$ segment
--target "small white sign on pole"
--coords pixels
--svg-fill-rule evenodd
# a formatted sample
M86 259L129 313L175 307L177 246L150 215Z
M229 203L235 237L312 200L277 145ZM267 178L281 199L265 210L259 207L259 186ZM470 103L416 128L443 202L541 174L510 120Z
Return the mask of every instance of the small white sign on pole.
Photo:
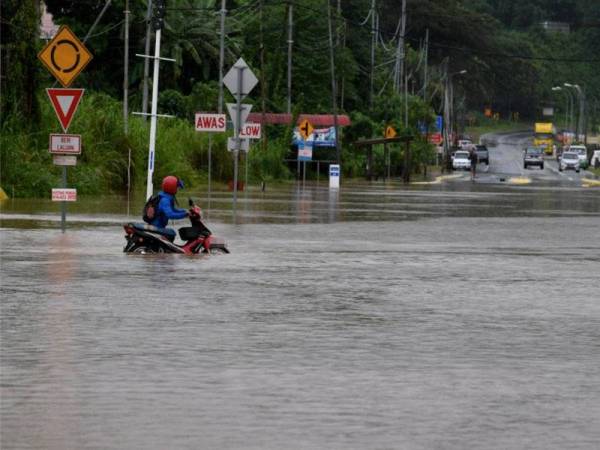
M203 132L226 132L226 114L200 113L196 113L195 118L195 127L196 131Z
M81 135L63 134L50 134L49 151L52 154L65 154L76 155L81 154Z
M332 188L339 188L340 182L340 165L336 164L331 164L329 167L329 187Z
M63 166L76 166L77 164L77 156L73 155L62 155L57 154L53 155L53 161L54 165Z
M227 147L229 151L233 151L237 150L236 140L237 139L233 137L229 137L228 140ZM245 151L249 151L249 139L241 139L240 137L240 150Z
M245 123L240 129L240 137L247 139L261 139L261 123Z
M77 200L77 193L76 189L63 189L54 188L52 191L52 201L70 201L72 202Z
M299 145L298 150L298 160L303 161L310 161L312 160L313 152L313 142L311 141L304 141Z

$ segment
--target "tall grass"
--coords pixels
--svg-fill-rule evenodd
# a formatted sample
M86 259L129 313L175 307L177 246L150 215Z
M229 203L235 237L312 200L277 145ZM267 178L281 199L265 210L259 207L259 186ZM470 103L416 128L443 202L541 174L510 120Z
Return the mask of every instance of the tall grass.
M129 154L131 151L131 176L133 189L143 190L145 186L148 161L149 122L140 117L129 116L129 134L124 133L122 104L106 94L87 92L84 96L69 129L69 133L82 135L82 153L78 158L78 166L68 169L68 186L77 188L80 194L93 195L126 192ZM2 123L0 143L0 185L8 192L14 192L17 197L49 197L52 188L60 186L61 168L53 165L48 149L49 133L63 133L44 92L39 94L42 111L41 124L34 129L17 117L9 117ZM214 180L225 182L233 178L233 166L231 154L226 149L227 137L226 133L213 134L197 133L190 122L180 119L159 118L157 131L154 184L159 185L162 178L169 174L175 174L185 180L187 186L193 186L204 182L207 178L209 139L211 148L212 176ZM287 178L289 174L283 162L287 148L285 144L275 141L270 143L266 151L253 149L250 154L253 179L258 180Z

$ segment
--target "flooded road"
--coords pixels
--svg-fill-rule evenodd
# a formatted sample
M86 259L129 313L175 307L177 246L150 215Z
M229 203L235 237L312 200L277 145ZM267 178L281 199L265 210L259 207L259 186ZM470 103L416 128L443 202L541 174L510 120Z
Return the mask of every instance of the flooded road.
M206 257L123 255L125 203L118 198L100 202L83 199L69 209L67 234L60 234L58 205L39 201L5 202L2 207L1 398L1 449L10 449L432 449L596 449L600 444L600 190L568 186L502 186L486 184L449 183L406 188L393 184L345 184L340 192L316 186L275 188L239 195L236 218L231 217L231 193L216 192L208 211L205 193L197 193L214 234L226 238L232 254Z

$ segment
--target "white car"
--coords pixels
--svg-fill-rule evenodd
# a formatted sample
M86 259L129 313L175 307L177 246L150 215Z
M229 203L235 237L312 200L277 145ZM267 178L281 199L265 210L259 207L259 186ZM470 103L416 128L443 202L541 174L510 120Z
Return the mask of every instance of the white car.
M578 154L574 152L568 151L562 154L559 161L559 171L568 170L575 170L576 172L580 172L580 160Z
M588 166L587 154L587 150L585 146L583 145L571 145L568 150L569 152L573 152L577 153L580 161L580 167L585 168Z
M471 166L471 162L469 158L469 151L456 151L452 157L452 166L454 170L462 169L466 170L470 170Z

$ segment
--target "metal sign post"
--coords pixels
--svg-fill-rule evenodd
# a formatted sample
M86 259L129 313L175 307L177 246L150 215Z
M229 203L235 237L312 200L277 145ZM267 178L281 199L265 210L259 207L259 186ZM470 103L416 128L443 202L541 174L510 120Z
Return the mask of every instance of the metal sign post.
M223 82L230 92L235 96L236 100L235 108L231 108L230 104L227 105L234 125L234 139L235 145L233 149L234 165L233 196L233 208L236 209L237 195L237 188L239 153L244 145L240 136L240 131L249 112L250 105L242 105L241 101L254 87L258 82L257 78L242 58L240 58L228 72L223 79ZM245 110L248 106L246 116L242 120L243 108ZM232 114L232 109L235 109L235 114Z
M52 189L52 201L61 201L61 229L64 234L66 230L66 201L76 201L76 189L67 189L67 166L76 164L76 155L81 154L81 136L66 134L84 92L84 89L67 89L82 71L92 58L92 55L85 46L67 26L63 25L53 39L39 52L38 57L54 77L63 85L63 89L47 89L47 93L65 134L50 134L49 150L54 156L54 165L62 165L62 189Z

